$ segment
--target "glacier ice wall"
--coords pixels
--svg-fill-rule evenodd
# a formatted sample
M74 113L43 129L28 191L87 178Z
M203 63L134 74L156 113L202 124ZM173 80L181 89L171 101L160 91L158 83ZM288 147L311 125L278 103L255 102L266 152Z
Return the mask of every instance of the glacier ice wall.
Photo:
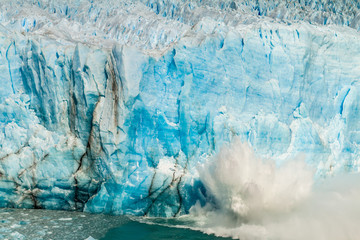
M250 143L260 157L274 159L279 165L300 153L306 153L306 162L317 170L317 177L340 172L358 171L359 163L360 126L358 122L360 111L360 67L359 5L351 1L299 1L292 4L281 1L144 1L44 1L2 1L0 15L0 207L28 207L156 216L176 216L187 212L196 201L205 202L207 193L198 176L197 166L237 136Z

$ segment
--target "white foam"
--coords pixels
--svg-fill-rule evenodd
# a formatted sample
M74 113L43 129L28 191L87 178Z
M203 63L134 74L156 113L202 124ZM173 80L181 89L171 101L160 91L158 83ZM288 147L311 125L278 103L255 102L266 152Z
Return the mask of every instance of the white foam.
M281 211L287 211L291 209L304 199L309 196L313 182L313 173L300 158L295 160L289 161L278 168L273 160L264 160L255 156L255 154L247 143L242 143L237 139L229 146L222 149L213 160L212 158L199 169L200 177L206 188L215 199L216 204L222 208L222 210L231 212L242 218L253 219L261 218L266 212Z
M360 176L356 174L343 175L324 180L314 185L313 180L314 171L308 168L300 158L281 166L276 166L272 160L263 160L255 156L254 152L248 145L236 140L229 146L222 149L218 155L199 169L200 177L210 194L214 199L214 203L205 206L195 205L191 210L190 215L179 219L186 221L195 221L191 228L210 234L244 240L283 239L301 240L306 239L328 240L347 239L357 239L360 234L360 189L356 186L360 181Z

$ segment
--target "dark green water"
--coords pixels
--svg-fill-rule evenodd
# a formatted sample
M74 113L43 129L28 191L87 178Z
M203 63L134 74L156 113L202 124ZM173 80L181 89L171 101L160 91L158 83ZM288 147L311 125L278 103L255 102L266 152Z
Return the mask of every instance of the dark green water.
M228 240L231 238L220 238L212 236L188 229L168 227L156 225L145 224L134 221L131 221L116 228L109 230L104 238L100 240Z
M0 209L0 239L17 240L94 240L108 240L112 239L127 240L178 240L182 239L191 240L223 240L226 238L219 238L188 229L183 229L172 227L166 227L159 225L141 223L126 216L112 216L100 214L92 214L80 212L54 211L46 210L24 209ZM180 223L176 218L172 219L160 219L150 220L154 223L170 225L176 225ZM149 219L135 218L139 220L150 221Z

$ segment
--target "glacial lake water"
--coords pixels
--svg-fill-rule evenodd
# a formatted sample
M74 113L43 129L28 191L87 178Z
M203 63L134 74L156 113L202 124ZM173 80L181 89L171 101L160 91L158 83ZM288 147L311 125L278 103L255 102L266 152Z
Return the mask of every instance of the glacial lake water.
M101 238L101 240L149 240L218 240L231 239L229 238L219 238L215 236L211 235L204 234L198 231L194 231L189 229L183 228L168 227L164 226L146 224L133 221L131 221L116 228L109 230L104 238Z
M47 210L23 209L0 209L0 239L23 240L27 239L32 240L91 240L95 239L102 240L138 240L142 239L151 240L178 240L182 239L191 240L223 240L226 238L221 238L184 228L167 227L154 224L146 224L135 221L125 216L112 216L100 214L92 214L80 212L53 211Z

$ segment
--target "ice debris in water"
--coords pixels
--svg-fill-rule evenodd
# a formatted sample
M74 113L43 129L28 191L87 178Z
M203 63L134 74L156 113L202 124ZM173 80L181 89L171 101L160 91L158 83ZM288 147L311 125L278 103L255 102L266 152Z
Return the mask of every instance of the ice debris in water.
M44 239L63 240L79 240L83 239L90 240L99 239L105 236L106 232L110 229L116 227L129 221L128 217L118 216L112 216L97 214L96 215L92 214L76 212L69 212L59 211L14 209L0 209L0 221L1 225L0 230L0 239L25 239L40 240Z

